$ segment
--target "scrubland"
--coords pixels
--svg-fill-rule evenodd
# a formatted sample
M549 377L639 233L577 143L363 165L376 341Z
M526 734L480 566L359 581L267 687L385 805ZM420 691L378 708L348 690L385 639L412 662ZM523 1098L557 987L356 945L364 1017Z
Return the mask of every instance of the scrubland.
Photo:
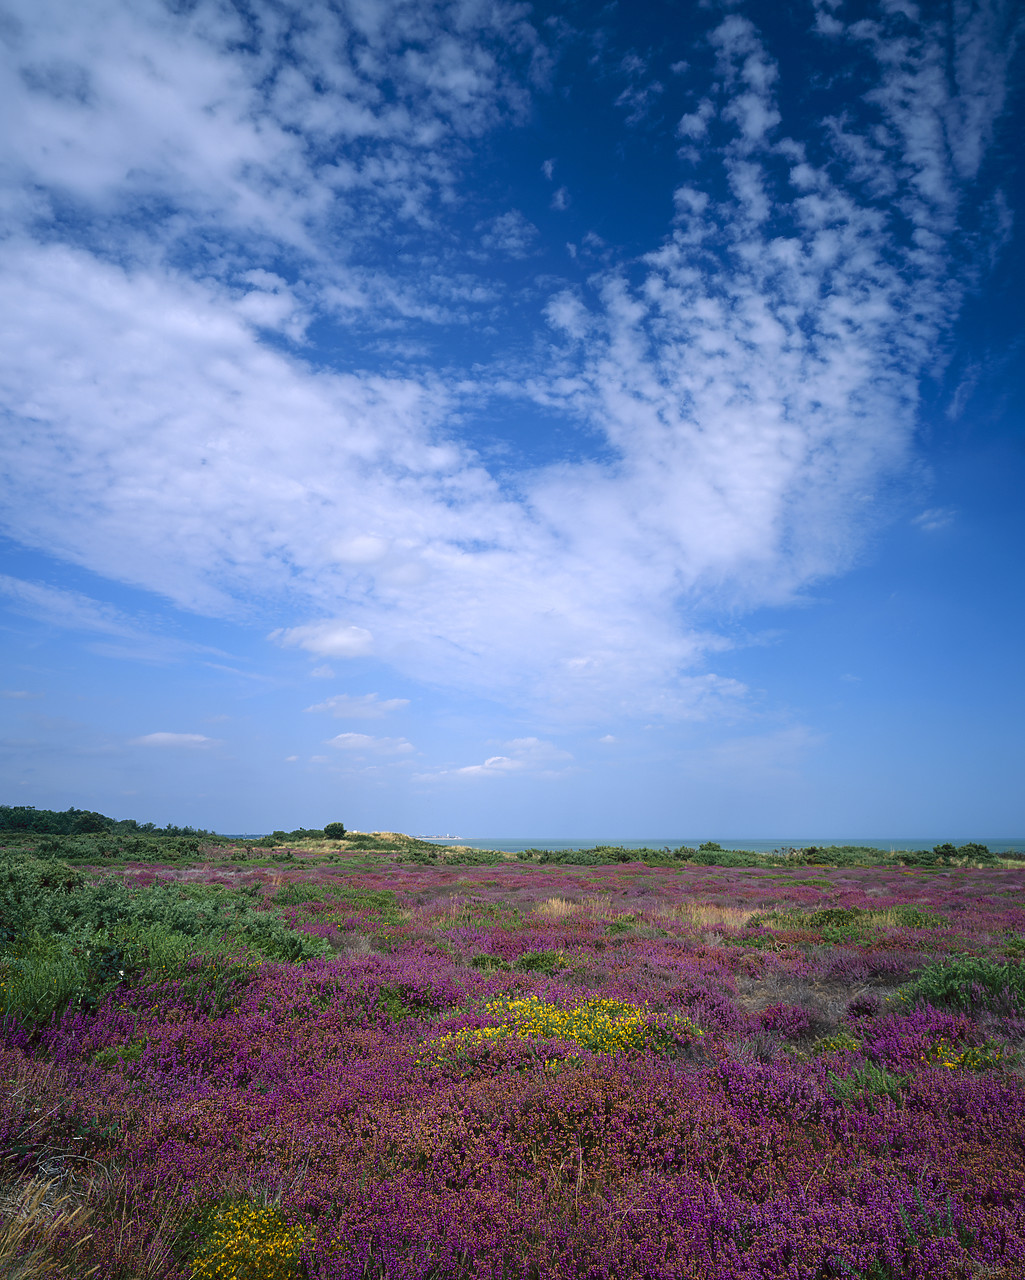
M223 844L118 846L18 838L0 852L0 1277L33 1277L453 1280L464 1277L731 1280L944 1280L1025 1276L1025 867L955 852L916 867L836 855L837 866L783 855L748 866L668 855L636 863L608 853L579 861L444 854L417 840L350 835L345 841L310 840L290 849Z

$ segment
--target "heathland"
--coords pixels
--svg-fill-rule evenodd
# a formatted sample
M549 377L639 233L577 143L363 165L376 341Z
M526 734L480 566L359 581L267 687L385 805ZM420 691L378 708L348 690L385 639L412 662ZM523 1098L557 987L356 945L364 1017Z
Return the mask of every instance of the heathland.
M242 843L185 828L147 829L73 811L56 824L21 814L19 830L0 831L0 1277L219 1278L636 1280L952 1280L1025 1276L1025 864L972 844L893 854L862 848L781 850L769 857L717 849L455 852L393 833L343 833L340 824Z

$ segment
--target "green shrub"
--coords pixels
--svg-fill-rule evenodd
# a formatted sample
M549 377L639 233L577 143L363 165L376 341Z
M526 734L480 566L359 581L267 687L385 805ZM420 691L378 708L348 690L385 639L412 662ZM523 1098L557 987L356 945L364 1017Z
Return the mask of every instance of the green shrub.
M847 928L860 924L868 913L863 908L851 908L829 907L802 914L800 918L803 926L810 928L836 927Z
M898 925L908 928L941 928L949 925L949 918L939 913L925 910L909 904L902 904L890 909L889 913Z
M541 951L528 951L517 958L513 965L514 970L524 972L538 972L552 977L558 971L568 968L569 964L564 953L556 950L543 950Z
M930 965L922 970L914 981L900 989L900 998L907 1003L952 1009L972 1014L987 1012L1013 1015L1025 1007L1025 966L1009 961L1002 962L982 957L965 957Z
M327 886L311 881L293 881L284 885L275 893L273 901L277 904L288 905L298 905L321 902L333 899L335 895L333 890Z
M469 849L452 853L445 861L452 865L479 866L492 866L497 865L505 861L501 854L496 851ZM413 857L416 853L421 851L413 850Z
M223 1004L237 988L240 973L263 959L292 962L325 955L327 942L292 930L275 914L255 908L248 893L207 885L157 885L146 888L130 887L112 876L92 883L78 870L59 860L19 856L0 860L0 1011L28 1025L38 1025L70 1005L92 1009L116 987L163 979L185 980L197 993Z
M857 1051L861 1046L861 1041L846 1030L841 1029L828 1036L821 1037L815 1040L810 1047L810 1053L816 1056L838 1053Z

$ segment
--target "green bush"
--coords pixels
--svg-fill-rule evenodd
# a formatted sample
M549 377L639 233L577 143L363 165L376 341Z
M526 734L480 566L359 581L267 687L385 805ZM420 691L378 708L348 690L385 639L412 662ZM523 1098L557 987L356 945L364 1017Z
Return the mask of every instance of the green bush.
M325 838L332 840L338 840L343 839L346 833L346 829L341 822L330 822L324 826L323 831Z
M909 904L902 904L890 909L890 912L899 926L915 929L924 928L942 928L949 925L949 918L939 913L925 910Z
M952 1009L972 1014L983 1012L1014 1015L1025 1006L1025 966L1011 961L1002 962L982 957L965 957L931 965L922 970L914 981L901 988L899 996L906 1003Z
M570 967L565 955L562 951L550 950L529 951L521 955L513 964L513 968L518 971L543 973L547 976L552 976L557 972Z
M327 942L292 930L273 912L255 909L249 894L210 885L158 885L146 888L130 887L113 877L90 883L81 871L55 859L8 856L0 862L0 1012L32 1025L44 1022L70 1004L91 1009L117 986L132 986L139 982L186 977L199 993L212 990L218 1001L237 985L238 966L249 967L263 959L294 962L327 954Z

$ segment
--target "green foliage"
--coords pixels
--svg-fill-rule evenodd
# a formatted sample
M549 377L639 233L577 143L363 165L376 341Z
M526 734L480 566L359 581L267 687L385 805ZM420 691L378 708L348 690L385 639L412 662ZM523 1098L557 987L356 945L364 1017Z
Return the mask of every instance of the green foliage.
M70 808L65 811L37 809L31 806L16 806L0 805L0 833L29 833L60 836L74 836L104 834L123 836L138 834L158 836L197 838L213 838L215 833L189 826L180 827L172 824L160 829L153 822L141 824L133 819L117 820L93 811Z
M400 921L398 902L393 890L369 890L345 885L337 890L339 906L354 911L366 911L377 915L382 923L394 924Z
M380 987L377 994L377 1005L393 1022L438 1013L440 1006L431 996L404 983L396 982L384 984Z
M1020 1056L1005 1045L992 1041L987 1041L981 1045L971 1045L955 1044L942 1037L931 1048L929 1055L931 1060L948 1069L975 1072L995 1070L1016 1065Z
M831 907L817 910L797 916L803 926L810 928L837 927L848 927L860 924L868 913L863 908L849 908Z
M332 840L339 840L345 837L347 831L341 822L330 822L324 826L323 831L325 838Z
M290 881L279 889L274 896L274 903L285 905L297 905L322 902L335 899L335 890L330 886L313 881Z
M420 865L436 865L439 860L439 855L436 850L415 848L406 857L407 861Z
M547 976L552 976L557 972L569 967L567 959L563 952L556 950L542 950L540 951L529 951L519 956L512 967L518 971L543 973Z
M662 857L661 851L648 848L628 849L624 847L603 845L585 849L531 850L531 852L539 854L538 861L543 864L568 865L606 865L645 861L647 857Z
M506 861L499 852L483 850L468 849L456 851L446 858L446 862L453 865L478 866L494 866Z
M249 894L207 885L159 885L146 888L130 887L112 876L91 883L79 870L57 860L7 856L0 863L0 1016L9 1013L29 1025L43 1023L70 1004L92 1009L115 988L150 981L186 977L199 993L212 990L217 1001L236 988L240 968L265 959L292 962L326 954L327 943L289 929L274 913L255 909ZM224 952L238 951L240 956L225 960Z
M887 914L891 915L896 923L902 927L915 929L924 928L941 928L949 925L949 918L940 913L925 910L910 904L902 904L888 910Z
M487 953L478 953L471 957L470 964L474 969L484 972L508 971L512 968L509 963L500 957Z
M845 1077L829 1072L829 1092L844 1105L852 1105L863 1101L871 1107L873 1100L884 1098L899 1105L903 1100L903 1091L909 1081L907 1076L897 1075L873 1063L865 1063L858 1066Z
M821 1037L813 1042L809 1049L810 1053L816 1056L855 1051L861 1047L861 1041L846 1030L840 1029L832 1035Z
M948 842L936 845L932 850L898 851L892 855L893 861L911 867L937 867L970 864L978 866L996 866L999 862L997 855L991 853L987 846L976 842L970 842L957 848Z
M94 1054L92 1060L94 1064L103 1067L111 1067L126 1063L133 1063L139 1061L149 1042L146 1036L119 1044L111 1044Z
M706 849L702 846L697 852L690 855L686 860L694 866L717 866L735 868L761 866L766 865L766 858L762 855L747 851L718 851L711 849Z
M913 982L902 987L899 993L901 999L910 1004L928 1004L938 1008L947 1008L974 1014L985 1012L1013 1015L1025 1007L1025 966L1011 961L1002 962L982 957L964 957L927 966Z
M538 859L541 864L570 865L606 865L610 860L598 854L595 850L541 850Z
M62 812L47 810L38 810L31 806L14 806L0 805L0 831L33 832L62 835L80 834L110 830L116 825L114 820L94 812L72 808Z

